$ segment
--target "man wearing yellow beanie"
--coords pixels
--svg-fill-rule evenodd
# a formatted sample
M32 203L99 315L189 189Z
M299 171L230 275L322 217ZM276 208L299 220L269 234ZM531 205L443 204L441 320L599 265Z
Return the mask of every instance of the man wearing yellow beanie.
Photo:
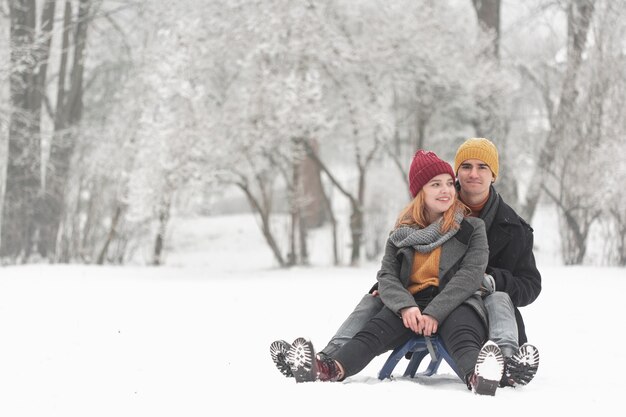
M499 159L497 147L487 138L470 138L460 145L455 156L454 169L458 179L459 198L471 209L471 216L482 218L486 224L490 254L483 284L486 295L484 303L489 315L490 339L499 345L505 358L505 374L500 385L526 385L533 377L538 367L539 355L537 349L528 343L523 320L518 308L532 303L541 292L541 276L536 267L533 252L533 229L502 199L493 186L499 172Z
M469 138L458 149L455 158L454 165L455 171L458 171L460 165L466 160L475 159L483 161L490 169L493 174L494 180L498 176L499 166L499 157L497 149L493 143L489 139L483 138Z
M497 149L491 141L485 138L470 138L460 145L455 156L454 167L454 172L463 174L463 180L459 179L459 195L462 201L471 208L473 216L481 217L478 215L485 205L490 194L490 185L495 182L499 171L499 157Z

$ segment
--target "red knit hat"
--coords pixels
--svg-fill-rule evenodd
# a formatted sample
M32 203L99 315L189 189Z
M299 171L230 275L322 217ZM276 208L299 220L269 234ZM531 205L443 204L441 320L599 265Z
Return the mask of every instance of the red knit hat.
M450 164L440 159L435 153L430 151L418 150L414 156L409 171L409 184L412 197L415 197L425 184L434 177L441 174L449 174L455 181L455 174Z

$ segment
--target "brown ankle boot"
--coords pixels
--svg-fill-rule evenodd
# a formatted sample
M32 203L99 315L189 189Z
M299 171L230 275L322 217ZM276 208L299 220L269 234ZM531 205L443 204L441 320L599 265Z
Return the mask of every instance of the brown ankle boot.
M316 358L317 377L319 381L337 381L341 379L343 375L339 366L335 360L325 355L321 355Z

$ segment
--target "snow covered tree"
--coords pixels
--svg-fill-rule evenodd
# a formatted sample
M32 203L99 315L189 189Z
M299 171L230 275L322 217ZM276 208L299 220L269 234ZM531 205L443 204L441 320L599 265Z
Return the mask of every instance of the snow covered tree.
M531 216L541 194L545 193L557 205L561 227L562 260L567 264L580 264L584 262L589 238L595 222L600 221L606 224L611 216L606 203L599 204L608 191L605 185L613 182L606 175L608 167L613 167L615 175L622 178L621 169L610 160L610 156L623 140L623 133L619 132L622 122L615 118L614 107L621 105L621 100L616 100L623 88L623 26L620 19L625 11L624 2L597 2L574 1L566 3L567 43L565 58L556 48L551 62L541 58L538 65L521 65L524 75L533 83L544 103L547 121L546 140L539 147L538 156L528 189L525 216ZM615 241L615 236L606 236L611 241Z
M556 154L568 137L568 132L575 124L575 117L574 108L578 93L576 88L577 80L583 58L583 54L587 44L588 32L594 10L594 2L590 0L569 0L567 4L567 59L562 74L561 86L558 99L554 101L549 94L544 94L548 101L546 104L548 108L547 112L550 116L549 121L551 128L547 138L543 145L530 183L538 184L549 174L548 170L554 161ZM532 187L528 190L524 207L522 211L522 216L530 221L533 215L542 192L542 187Z
M100 1L92 0L65 1L60 8L55 0L36 1L26 0L9 0L11 23L11 109L7 163L6 192L3 201L1 255L11 261L28 261L33 254L53 260L58 260L57 243L63 232L60 227L66 212L72 161L84 111L83 107L85 86L88 74L86 70L87 27L99 18L105 19L110 17Z
M616 196L607 200L605 196L612 196L626 178L626 172L615 156L620 146L626 145L623 118L615 112L624 105L623 93L625 89L623 46L624 35L626 27L623 23L626 11L612 2L597 2L594 17L590 25L591 37L590 44L586 51L586 58L581 65L577 89L579 94L574 108L575 116L567 131L568 141L560 148L554 165L562 172L554 189L563 197L557 201L562 221L562 249L563 259L566 264L583 264L587 250L589 232L594 223L603 218L614 225L613 231L623 230L623 198ZM618 263L623 251L622 239L614 232L603 238L615 242L614 253L604 255L611 259L610 254ZM552 188L546 185L546 192Z
M196 58L204 45L199 41L206 32L202 29L204 22L191 14L192 9L181 8L182 18L160 22L160 29L150 38L148 47L144 50L138 73L139 87L143 93L134 145L137 152L129 176L127 200L129 220L155 224L151 229L154 237L151 261L154 265L162 264L164 257L164 251L170 219L175 211L179 194L192 185L202 183L202 175L207 171L202 165L216 146L208 132L213 130L211 125L215 121L207 116L212 109L205 97L206 87L203 82L203 61ZM159 17L166 10L156 10L153 16Z

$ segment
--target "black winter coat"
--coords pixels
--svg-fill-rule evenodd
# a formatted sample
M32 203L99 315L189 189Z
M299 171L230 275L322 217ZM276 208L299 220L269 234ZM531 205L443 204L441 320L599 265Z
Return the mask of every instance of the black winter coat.
M532 227L526 222L508 205L498 196L500 200L495 217L487 232L489 251L489 259L486 272L494 277L497 291L503 291L508 293L515 307L515 312L518 326L520 346L527 341L523 319L518 308L530 304L537 298L541 291L541 275L537 269L533 252L534 237Z

